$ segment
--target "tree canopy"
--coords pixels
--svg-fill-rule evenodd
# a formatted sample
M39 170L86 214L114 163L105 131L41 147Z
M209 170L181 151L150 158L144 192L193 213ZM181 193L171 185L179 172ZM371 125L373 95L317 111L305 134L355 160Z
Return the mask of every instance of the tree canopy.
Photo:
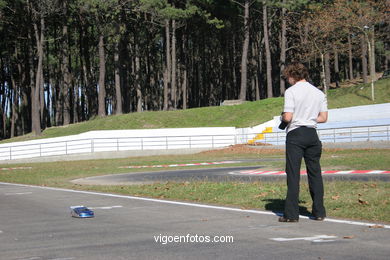
M257 100L283 95L286 85L280 74L287 62L298 61L304 62L309 67L311 82L325 91L332 86L336 86L339 81L361 77L366 81L368 76L387 69L389 64L389 8L387 0L329 0L325 1L301 0L130 0L0 0L0 35L3 39L0 43L0 140L32 132L38 135L47 127L66 125L114 114L159 110L170 110L219 105L228 99Z

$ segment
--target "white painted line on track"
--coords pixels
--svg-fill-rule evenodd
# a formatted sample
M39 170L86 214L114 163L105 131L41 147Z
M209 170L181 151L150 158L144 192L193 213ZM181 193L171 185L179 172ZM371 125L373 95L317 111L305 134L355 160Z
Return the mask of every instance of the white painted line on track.
M87 207L90 209L104 209L102 210L111 209L117 208L121 208L124 206L118 205L114 206L109 206L95 207Z
M281 242L292 241L304 240L307 241L317 241L317 242L324 239L328 239L337 238L337 236L321 235L317 235L315 236L309 237L305 237L287 238L270 238L270 240ZM334 241L333 239L332 241Z
M324 175L336 175L357 174L362 175L366 174L370 175L371 174L390 174L390 171L378 170L356 170L342 171L332 170L330 171L322 171L323 176ZM287 174L283 171L268 171L260 169L256 169L258 170L252 170L236 171L230 172L227 174L236 175L260 175L258 176L265 175L285 175ZM301 170L300 175L307 175L307 171L302 171Z
M17 193L5 193L4 195L8 196L15 195L25 195L32 194L32 192L21 192Z
M334 242L337 240L333 240L325 239L327 240L321 239L315 239L317 240L312 240L312 242L317 243L323 243L330 242Z
M132 169L147 168L161 168L178 167L197 166L213 165L230 164L236 163L240 163L242 161L223 161L219 162L210 162L192 163L180 164L162 165L149 165L123 166L118 167L121 168L128 168Z
M71 257L67 257L65 258L51 258L47 260L72 260L77 258Z
M242 209L219 206L215 206L204 204L199 204L182 202L165 200L156 199L123 195L112 194L87 191L74 190L61 188L38 186L22 184L8 183L0 182L0 185L8 185L22 187L36 188L46 190L59 191L75 193L91 195L95 195L109 197L129 199L135 200L146 201L168 204L185 206L214 209L230 211L266 215L271 215L275 216L275 213L271 212L255 210L246 210ZM324 221L342 224L346 224L371 227L369 226L378 226L378 223L369 223L353 221L326 218ZM382 228L390 229L390 225L385 225L379 224ZM300 218L305 219L310 219L306 216L300 216Z

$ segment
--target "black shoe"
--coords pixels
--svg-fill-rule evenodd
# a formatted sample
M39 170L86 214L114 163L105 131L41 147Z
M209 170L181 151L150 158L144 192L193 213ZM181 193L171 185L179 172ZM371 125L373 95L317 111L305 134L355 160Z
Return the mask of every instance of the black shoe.
M297 222L300 220L296 219L290 219L283 217L281 217L277 220L280 222Z
M313 220L318 221L324 221L325 217L312 217Z

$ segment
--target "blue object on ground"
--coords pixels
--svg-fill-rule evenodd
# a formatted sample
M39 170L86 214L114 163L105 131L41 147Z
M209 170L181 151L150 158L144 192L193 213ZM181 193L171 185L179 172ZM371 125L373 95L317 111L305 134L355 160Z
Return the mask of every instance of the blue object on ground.
M94 217L94 212L91 210L84 206L72 206L71 209L71 216L77 218L90 218Z

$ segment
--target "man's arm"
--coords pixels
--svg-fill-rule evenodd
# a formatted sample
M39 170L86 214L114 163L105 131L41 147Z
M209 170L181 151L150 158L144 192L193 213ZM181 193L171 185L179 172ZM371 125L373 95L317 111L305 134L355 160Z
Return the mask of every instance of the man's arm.
M327 122L328 117L328 113L327 111L325 112L319 112L317 119L317 123L323 123Z
M293 117L293 113L291 112L283 112L282 116L282 120L287 123L290 123Z

